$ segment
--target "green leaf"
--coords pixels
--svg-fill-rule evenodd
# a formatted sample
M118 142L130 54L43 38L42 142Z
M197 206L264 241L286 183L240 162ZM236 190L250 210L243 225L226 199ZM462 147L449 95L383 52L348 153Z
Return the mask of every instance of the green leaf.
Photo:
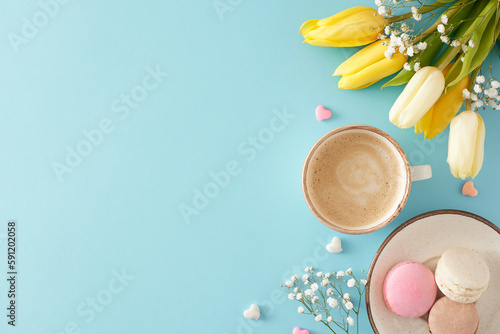
M473 48L469 48L465 54L463 62L459 61L455 62L453 71L450 71L446 77L446 89L448 89L459 82L473 70L482 63L488 54L492 44L492 40L496 24L496 17L493 17L495 10L490 10L486 13L484 18L479 17L475 20L480 20L472 33L471 39L475 42L476 46ZM490 40L490 44L485 41L483 45L483 37ZM459 62L460 64L461 62L460 71L457 70ZM488 30L486 34L484 34L486 28Z

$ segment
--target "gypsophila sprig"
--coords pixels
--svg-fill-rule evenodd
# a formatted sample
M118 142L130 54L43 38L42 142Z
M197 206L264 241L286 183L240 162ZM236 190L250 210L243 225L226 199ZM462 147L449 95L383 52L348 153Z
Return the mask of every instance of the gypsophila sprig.
M296 311L300 314L308 314L313 316L316 322L322 322L332 333L359 333L358 318L367 282L367 277L358 279L354 274L352 268L348 268L347 270L330 273L316 272L313 267L305 269L306 274L302 274L302 282L298 279L299 275L292 276L292 280L286 282L281 286L287 291L289 299L298 301L301 304Z

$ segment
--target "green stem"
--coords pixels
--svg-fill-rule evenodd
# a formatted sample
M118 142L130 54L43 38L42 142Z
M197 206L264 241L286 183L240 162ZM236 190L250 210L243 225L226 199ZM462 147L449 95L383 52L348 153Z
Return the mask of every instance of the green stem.
M418 11L419 14L424 14L430 12L439 8L447 4L445 2L439 3L437 3L437 2L430 5L425 6L421 7ZM401 15L393 17L392 17L387 20L389 24L405 20L413 16L413 13L408 13L406 14Z

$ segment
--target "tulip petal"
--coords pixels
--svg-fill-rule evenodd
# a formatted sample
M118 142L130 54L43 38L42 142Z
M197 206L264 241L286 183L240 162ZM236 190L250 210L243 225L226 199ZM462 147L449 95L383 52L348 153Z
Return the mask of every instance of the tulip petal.
M399 53L392 56L392 59L384 58L351 75L343 76L338 85L340 89L358 89L366 87L367 85L372 84L396 72L401 69L406 61L406 57Z
M375 42L367 46L356 53L337 67L333 76L345 75L349 75L358 72L364 68L380 60L385 57L384 52L388 49L388 45L382 45L383 41Z
M479 122L475 146L474 158L472 167L471 172L471 178L475 178L479 172L481 170L484 158L484 151L485 131L485 127L484 122L479 114L476 114Z
M451 173L458 178L464 179L470 176L475 177L481 169L484 155L484 148L485 130L484 123L479 115L472 111L468 110L461 113L452 120L450 126L449 142L448 147L448 157L447 161L449 164Z
M416 133L424 132L424 136L429 139L432 139L442 132L447 127L458 112L463 104L464 100L462 93L463 89L467 88L469 83L470 78L467 76L455 86L442 96L439 99L420 121L415 126ZM446 69L442 73L446 75Z
M374 9L369 7L361 6L357 6L345 10L330 17L322 19L316 22L312 22L312 20L306 21L301 27L300 32L303 36L306 43L318 46L358 46L367 44L377 40L378 35L384 28L388 21Z
M311 20L305 21L301 26L299 30L299 34L303 35L312 30L316 25L318 21L318 20L313 19Z
M412 78L394 104L389 113L389 118L392 123L401 128L408 128L414 126L425 114L439 98L444 89L445 79L441 71L434 67L428 66L418 71Z

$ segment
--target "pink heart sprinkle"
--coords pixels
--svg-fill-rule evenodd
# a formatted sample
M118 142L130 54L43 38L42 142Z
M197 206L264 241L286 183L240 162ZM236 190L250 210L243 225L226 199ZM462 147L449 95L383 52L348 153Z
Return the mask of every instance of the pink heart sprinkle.
M467 181L464 185L462 189L462 193L465 197L466 196L474 197L478 195L478 191L477 188L476 190L472 181Z
M326 109L321 105L320 105L316 108L316 112L315 110L317 120L320 121L328 119L332 117L332 113L330 110Z
M307 330L303 330L298 327L295 327L293 331L293 334L309 334L309 331Z

